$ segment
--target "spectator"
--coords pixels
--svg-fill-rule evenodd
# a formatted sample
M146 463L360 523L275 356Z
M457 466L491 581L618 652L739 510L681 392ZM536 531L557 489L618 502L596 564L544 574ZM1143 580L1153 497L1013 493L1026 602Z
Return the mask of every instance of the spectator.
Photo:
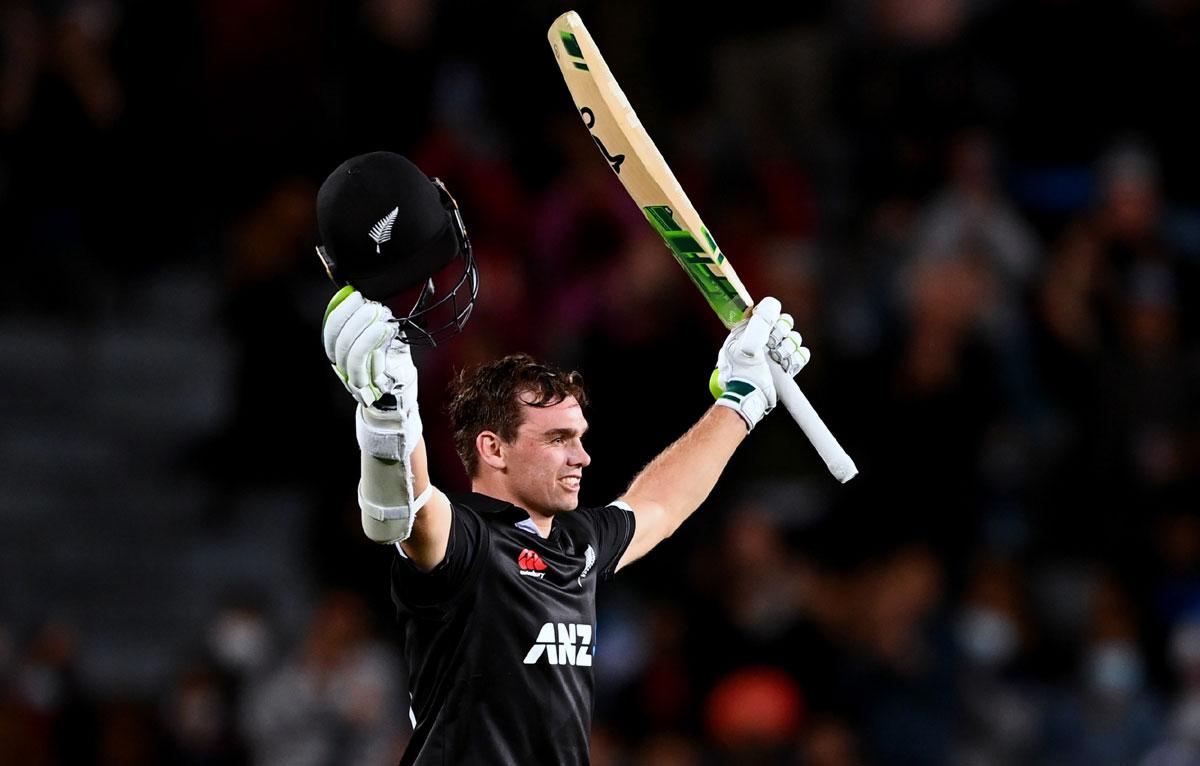
M364 607L358 597L345 593L332 593L323 600L313 618L302 646L281 668L250 690L242 722L256 763L297 765L330 763L357 764L382 763L399 759L404 708L398 697L399 664L396 657L372 635L367 624Z
M1052 762L1066 764L1094 764L1098 766L1134 763L1154 745L1163 724L1161 703L1153 689L1147 686L1147 676L1138 633L1137 618L1127 597L1120 586L1110 580L1103 580L1094 593L1078 683L1059 698L1052 713L1046 755Z

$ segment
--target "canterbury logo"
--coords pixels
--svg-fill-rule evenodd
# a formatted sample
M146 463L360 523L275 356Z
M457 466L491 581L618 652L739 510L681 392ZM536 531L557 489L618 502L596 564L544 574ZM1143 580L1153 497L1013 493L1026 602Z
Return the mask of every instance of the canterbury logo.
M579 584L582 588L582 581L587 575L596 562L596 555L593 547L589 544L586 549L585 554L585 565L578 579Z
M540 579L544 577L544 572L548 567L537 553L529 549L523 549L519 555L517 561L520 568L519 575L535 577Z
M592 626L584 624L547 623L543 624L535 643L524 658L524 664L535 664L545 657L550 665L592 666L591 650Z
M393 225L398 214L398 205L383 218L378 221L371 229L369 233L370 238L375 241L377 253L380 253L380 246L384 243L390 240Z

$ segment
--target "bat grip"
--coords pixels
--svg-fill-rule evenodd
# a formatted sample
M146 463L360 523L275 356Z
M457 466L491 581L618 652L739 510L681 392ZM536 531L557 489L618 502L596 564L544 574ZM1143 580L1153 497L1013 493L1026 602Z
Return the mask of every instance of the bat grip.
M788 375L774 363L769 363L778 398L782 403L813 445L834 477L841 483L845 483L857 475L858 470L853 461L835 438L799 387L794 379Z

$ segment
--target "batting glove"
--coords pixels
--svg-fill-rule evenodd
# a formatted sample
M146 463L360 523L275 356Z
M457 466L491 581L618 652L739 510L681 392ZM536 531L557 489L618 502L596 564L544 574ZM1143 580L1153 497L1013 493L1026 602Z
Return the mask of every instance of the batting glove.
M422 425L417 403L418 381L409 346L404 341L389 309L378 302L367 300L351 286L346 286L335 295L326 310L323 326L323 338L326 354L339 378L359 404L357 436L360 446L366 453L385 460L405 461L421 439Z
M719 405L733 409L741 415L750 431L777 404L777 395L768 363L774 363L790 376L797 374L809 361L811 354L802 344L801 336L792 330L794 322L790 314L782 313L778 299L768 297L759 302L751 316L734 327L718 353L717 366L710 380L710 388Z
M326 310L323 326L323 338L326 354L335 372L355 399L365 406L371 406L383 396L409 384L416 386L416 373L408 347L399 337L399 329L388 306L366 299L351 286L343 287L334 297Z

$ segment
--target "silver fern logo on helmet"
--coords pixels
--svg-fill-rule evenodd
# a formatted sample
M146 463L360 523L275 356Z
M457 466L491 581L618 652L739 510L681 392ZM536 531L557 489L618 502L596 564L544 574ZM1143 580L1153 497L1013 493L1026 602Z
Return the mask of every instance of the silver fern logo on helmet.
M371 229L369 233L370 238L376 243L376 249L377 253L381 253L380 246L384 243L390 240L393 225L398 213L398 206L377 222Z

